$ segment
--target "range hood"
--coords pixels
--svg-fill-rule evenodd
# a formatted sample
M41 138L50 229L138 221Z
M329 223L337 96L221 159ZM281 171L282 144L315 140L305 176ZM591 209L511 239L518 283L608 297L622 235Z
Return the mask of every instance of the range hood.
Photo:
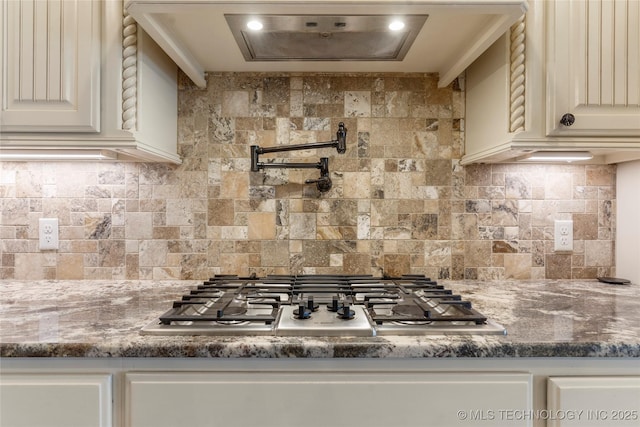
M225 14L228 25L246 61L330 61L367 60L371 61L402 60L418 35L428 15L412 15L394 19L387 16L375 15L342 16L328 15L317 16L309 15L277 15Z
M527 0L425 0L409 1L387 0L327 0L323 1L261 0L246 1L198 0L127 0L125 6L138 23L198 86L205 87L205 72L437 72L440 76L439 87L447 86L527 11ZM250 20L259 21L259 30L252 31L246 27ZM389 29L389 24L395 20L402 21L401 28Z

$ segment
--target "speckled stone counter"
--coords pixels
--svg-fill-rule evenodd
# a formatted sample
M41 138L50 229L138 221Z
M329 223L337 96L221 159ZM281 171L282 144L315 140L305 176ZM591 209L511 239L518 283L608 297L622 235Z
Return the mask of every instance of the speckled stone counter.
M477 310L506 327L508 334L504 336L413 336L353 338L245 337L181 337L143 336L139 332L142 327L168 309L172 301L179 298L186 290L200 283L196 281L7 281L0 283L0 357L117 357L276 358L384 358L521 357L640 357L640 285L607 285L594 280L582 281L547 281L439 281L472 302Z

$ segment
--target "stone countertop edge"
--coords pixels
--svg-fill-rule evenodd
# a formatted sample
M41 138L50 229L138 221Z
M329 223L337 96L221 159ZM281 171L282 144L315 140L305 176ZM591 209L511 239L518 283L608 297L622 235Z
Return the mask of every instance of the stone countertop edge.
M640 357L640 287L634 284L623 286L604 284L594 280L568 280L438 281L471 302L477 310L507 329L507 335L451 335L360 337L283 337L261 336L220 337L212 336L153 336L140 334L140 328L156 318L187 290L201 283L197 281L132 281L83 280L79 281L5 281L0 284L0 357L101 358L427 358L602 357Z

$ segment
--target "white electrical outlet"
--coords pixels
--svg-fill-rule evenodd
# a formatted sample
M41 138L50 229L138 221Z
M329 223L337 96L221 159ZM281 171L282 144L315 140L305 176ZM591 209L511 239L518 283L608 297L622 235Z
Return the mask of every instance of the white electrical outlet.
M59 248L58 225L58 218L39 218L39 246L40 250L54 250Z
M573 220L555 220L554 241L554 251L573 251Z

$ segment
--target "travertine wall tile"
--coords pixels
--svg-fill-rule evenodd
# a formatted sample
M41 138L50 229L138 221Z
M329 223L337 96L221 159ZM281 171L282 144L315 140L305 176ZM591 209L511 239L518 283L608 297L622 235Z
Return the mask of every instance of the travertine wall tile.
M504 278L507 279L526 280L532 278L531 257L529 254L514 254L510 253L504 255Z
M253 240L274 240L276 235L275 213L271 212L257 212L253 213L249 213L247 218L248 226L248 239Z
M436 74L365 74L209 73L207 89L198 89L181 76L178 121L179 149L184 164L124 163L4 162L0 167L0 278L31 279L160 279L165 278L204 279L216 273L261 274L394 274L422 273L435 278L470 279L587 278L614 274L615 165L535 165L508 164L460 166L464 139L464 94L458 81L445 88L437 88ZM265 162L316 162L319 157L329 157L333 189L322 194L304 181L318 177L317 170L272 169L250 173L250 145L271 146L334 140L339 121L349 129L345 155L328 148L264 155ZM60 222L60 250L38 251L38 218L57 217ZM574 219L574 251L570 254L553 252L553 222L557 219Z

